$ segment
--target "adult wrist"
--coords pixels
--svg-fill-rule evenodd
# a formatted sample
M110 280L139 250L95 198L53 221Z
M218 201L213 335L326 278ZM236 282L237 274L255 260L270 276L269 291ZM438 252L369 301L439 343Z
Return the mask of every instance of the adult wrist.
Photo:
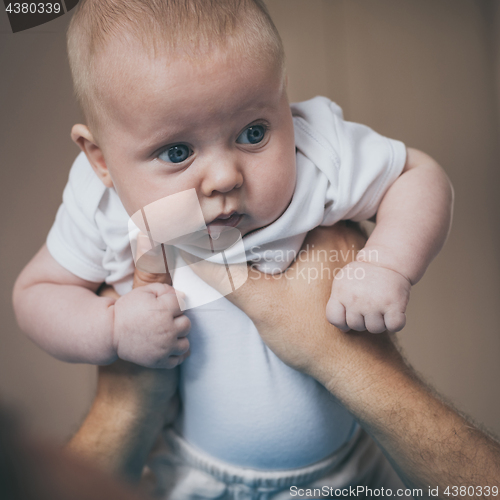
M323 373L321 377L323 385L352 412L359 413L365 405L365 402L376 396L377 391L386 389L396 375L407 372L407 368L390 335L386 333L376 335L366 332L352 332L344 333L336 330L335 353L326 353L321 369ZM371 396L358 396L368 388L371 388ZM327 366L329 356L331 360ZM360 401L364 402L360 406Z
M134 414L139 418L143 417L152 416L157 413L162 414L167 410L169 402L176 392L178 376L177 370L155 369L146 368L120 360L112 365L99 367L97 398L100 402L113 406Z

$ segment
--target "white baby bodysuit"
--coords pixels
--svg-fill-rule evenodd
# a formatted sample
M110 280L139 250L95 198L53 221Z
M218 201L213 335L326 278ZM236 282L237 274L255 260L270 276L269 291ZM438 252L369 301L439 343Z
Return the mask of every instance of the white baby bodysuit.
M338 449L352 434L355 424L348 412L316 381L286 366L264 344L250 319L222 296L217 301L186 311L192 323L190 334L191 355L181 366L180 389L184 407L175 423L176 430L192 445L220 460L240 466L258 469L286 469L302 467L320 460ZM385 192L401 173L406 160L406 147L400 142L381 136L366 126L344 121L340 107L324 97L317 97L305 102L292 104L297 154L297 182L291 204L277 221L243 239L248 260L253 260L261 270L272 273L286 268L301 246L306 233L319 225L331 225L343 219L364 220L374 215ZM80 154L74 162L58 213L47 239L47 245L51 254L62 266L83 279L112 284L120 295L131 291L134 263L129 242L127 213L113 188L106 188L97 177L84 155ZM174 287L181 289L189 296L211 288L192 272L183 273L183 283L177 283L174 275Z

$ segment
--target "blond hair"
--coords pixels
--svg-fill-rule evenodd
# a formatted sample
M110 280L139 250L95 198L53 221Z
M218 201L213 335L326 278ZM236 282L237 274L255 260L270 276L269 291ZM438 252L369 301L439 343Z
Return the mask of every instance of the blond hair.
M90 130L97 129L97 110L103 106L98 101L98 80L96 76L96 58L112 38L125 38L140 43L154 57L158 51L171 50L189 57L204 55L215 49L224 48L237 49L242 56L271 60L277 68L284 70L284 52L281 39L263 0L81 0L70 24L67 35L69 61L73 78L75 93Z

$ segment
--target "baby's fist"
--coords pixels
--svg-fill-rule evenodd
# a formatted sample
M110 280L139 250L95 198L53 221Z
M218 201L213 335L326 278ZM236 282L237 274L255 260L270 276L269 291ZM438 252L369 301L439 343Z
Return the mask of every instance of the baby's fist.
M405 326L406 320L405 312L409 297L411 286L410 282L398 272L366 262L351 262L338 273L333 281L331 297L327 305L326 315L329 322L343 331L353 330L362 331L367 330L372 333L380 333L384 331L395 332L399 331Z
M118 299L114 305L115 313L113 343L119 358L149 368L173 368L182 362L187 356L189 349L189 342L186 337L190 327L190 321L181 311L174 289L169 285L157 283L136 288Z

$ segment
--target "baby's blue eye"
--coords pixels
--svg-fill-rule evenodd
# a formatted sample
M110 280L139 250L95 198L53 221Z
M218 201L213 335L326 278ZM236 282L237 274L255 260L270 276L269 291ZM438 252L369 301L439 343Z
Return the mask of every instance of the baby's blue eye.
M178 144L169 148L165 150L159 154L158 158L166 162L176 163L180 163L186 160L192 153L191 149L186 145L182 144Z
M266 127L262 125L254 125L247 128L238 138L236 142L242 144L255 144L259 143L264 139L266 132Z

